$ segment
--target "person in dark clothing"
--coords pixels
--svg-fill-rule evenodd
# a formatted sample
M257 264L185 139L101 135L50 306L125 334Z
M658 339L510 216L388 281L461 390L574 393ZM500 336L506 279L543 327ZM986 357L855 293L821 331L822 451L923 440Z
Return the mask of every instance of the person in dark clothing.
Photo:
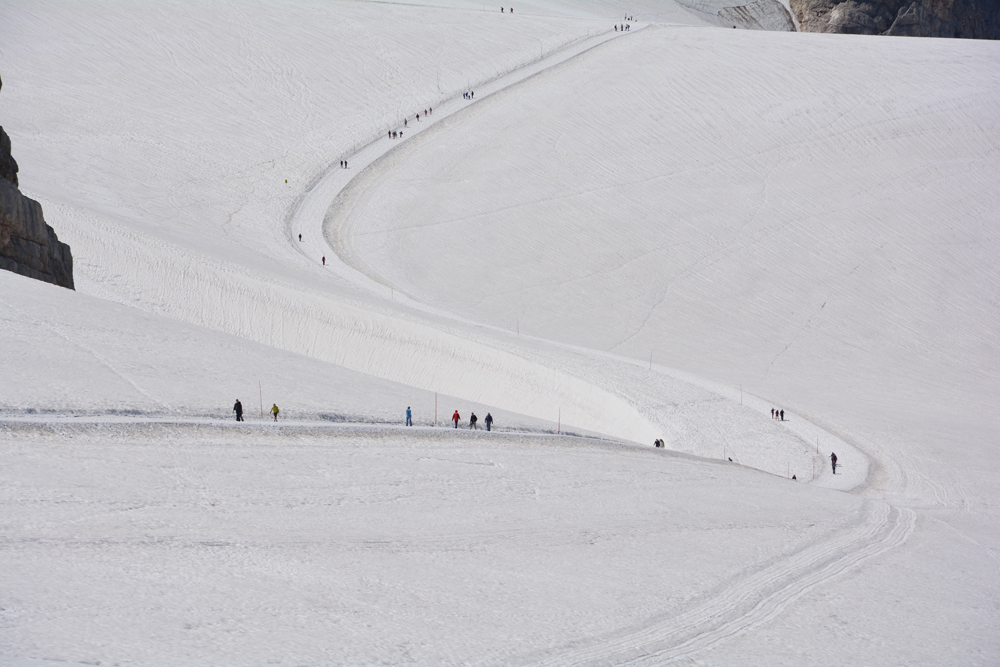
M485 418L486 430L489 431L491 430L491 426L493 422L493 418L489 412Z
M406 426L412 426L412 415L410 406L408 406L406 410Z
M772 407L771 412L771 416L773 420L774 416L775 411Z
M781 421L784 421L784 412L782 408L779 412Z
M300 243L302 240L302 236L300 233L298 236Z
M239 399L237 399L234 406L233 410L236 414L236 421L244 421L243 416L243 408L241 403Z
M474 412L472 412L470 418L470 430L474 429L478 431L478 427L477 423L478 419Z
M460 420L460 416L458 411L456 409L453 415L452 420L453 421L456 429Z
M831 453L831 458L830 456L832 467L832 474L836 475L837 459L838 461L837 456L835 453Z

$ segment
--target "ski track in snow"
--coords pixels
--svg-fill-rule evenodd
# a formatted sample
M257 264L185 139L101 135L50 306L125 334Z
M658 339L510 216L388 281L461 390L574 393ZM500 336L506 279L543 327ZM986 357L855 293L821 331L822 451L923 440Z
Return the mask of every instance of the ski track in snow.
M826 542L812 545L789 557L772 564L734 583L717 596L709 599L678 616L653 623L641 630L610 639L603 639L596 645L569 649L555 657L530 663L538 667L609 664L643 666L666 665L708 649L770 621L811 590L832 580L847 571L904 543L914 530L917 515L911 509L894 507L882 501L873 501L867 518L851 530Z
M916 515L911 509L895 507L882 501L873 501L874 508L860 525L825 542L815 544L735 582L724 591L679 616L656 621L641 630L601 641L594 646L567 649L548 659L529 663L540 667L573 664L665 665L698 653L770 621L804 595L841 574L904 543L914 530ZM307 257L323 254L328 257L327 265L352 285L385 299L387 288L391 299L415 309L463 322L463 318L444 312L395 291L389 282L351 253L351 241L337 228L324 228L331 207L353 180L367 170L381 168L383 158L396 147L476 102L456 98L437 108L432 119L418 128L408 127L402 140L380 137L347 158L348 164L359 169L357 177L344 173L345 169L331 167L303 196L288 221L288 242ZM788 410L783 425L818 450L837 450L841 474L833 475L824 463L812 484L847 491L866 483L869 459L853 445ZM622 34L611 33L576 44L479 87L482 100ZM650 364L657 372L699 387L768 416L772 404L741 390L674 369ZM636 360L550 341L540 342L591 357L603 357L624 365L637 365ZM305 246L294 241L301 232Z

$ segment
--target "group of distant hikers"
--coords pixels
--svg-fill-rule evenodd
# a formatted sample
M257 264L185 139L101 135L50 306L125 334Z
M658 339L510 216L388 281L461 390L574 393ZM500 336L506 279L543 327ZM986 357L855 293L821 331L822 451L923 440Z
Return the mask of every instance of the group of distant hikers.
M236 421L245 421L243 418L243 407L241 402L238 398L233 407L233 411L236 415ZM406 426L413 426L411 406L407 406L405 413L405 422ZM473 429L478 430L478 417L472 412L469 421L471 431ZM492 415L488 412L484 420L487 431L491 431L491 428L494 421ZM280 410L275 403L269 411L273 417L273 421L277 422ZM454 423L454 428L458 429L458 424L462 420L457 409L451 418Z
M243 418L243 407L240 400L237 399L232 410L235 412L237 421L245 421ZM280 410L276 404L274 404L270 410L269 413L273 415L273 421L277 421Z
M243 421L243 406L238 398L233 408L237 421ZM469 419L469 430L478 430L478 418L473 411ZM411 406L407 406L405 413L405 426L413 426ZM771 409L772 418L784 421L784 409ZM490 432L494 420L489 411L484 420L486 430ZM269 412L273 416L273 420L277 423L280 410L277 405L273 404ZM456 408L451 419L454 424L456 430L462 418ZM835 453L831 453L832 474L836 474L838 457ZM654 444L658 448L665 448L664 440L657 439Z

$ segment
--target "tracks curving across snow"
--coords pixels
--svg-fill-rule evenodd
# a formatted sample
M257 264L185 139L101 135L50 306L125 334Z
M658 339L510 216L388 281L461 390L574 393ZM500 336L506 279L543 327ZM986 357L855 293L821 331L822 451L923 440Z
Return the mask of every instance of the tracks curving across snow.
M603 638L587 645L552 650L532 665L599 664L660 665L683 659L768 622L809 591L905 542L914 529L916 514L910 509L895 507L881 501L870 501L868 513L862 521L825 541L816 543L738 578L678 616L654 620L638 630L626 630L616 636ZM305 193L288 221L289 242L301 234L303 243L292 243L306 258L332 252L327 267L339 279L356 288L414 310L488 331L490 327L464 320L401 293L373 267L367 266L352 250L350 230L343 230L339 210L350 206L352 197L362 196L363 172L388 168L388 157L402 142L387 136L375 140L347 158L350 169L330 169ZM799 415L788 413L783 425L816 452L812 462L819 463L819 473L813 481L817 486L848 491L865 483L869 468L868 458L850 443ZM620 35L612 33L583 40L479 87L477 100L489 96ZM764 416L772 405L742 390L673 369L656 366L655 373L698 387ZM558 343L524 337L532 343L617 366L634 375L638 372L634 360ZM436 109L419 127L408 126L404 141L426 131L469 106L469 100L455 98ZM832 475L825 463L830 451L836 451L842 468L840 475ZM515 342L501 345L521 357Z
M601 640L593 645L570 648L549 659L543 659L530 663L539 666L605 664L644 666L669 664L710 648L726 640L747 632L771 620L808 592L849 570L902 544L913 531L917 514L908 508L897 508L880 501L871 501L867 515L859 524L830 540L812 545L766 566L726 586L720 593L692 606L689 610L677 616L653 622L640 630Z

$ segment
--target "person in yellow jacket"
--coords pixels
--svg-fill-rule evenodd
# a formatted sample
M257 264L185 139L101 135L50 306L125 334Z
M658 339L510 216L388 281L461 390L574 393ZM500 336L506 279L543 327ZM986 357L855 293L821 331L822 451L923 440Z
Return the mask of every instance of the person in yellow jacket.
M273 404L272 408L271 408L270 412L273 416L275 422L277 421L280 410L276 404Z

